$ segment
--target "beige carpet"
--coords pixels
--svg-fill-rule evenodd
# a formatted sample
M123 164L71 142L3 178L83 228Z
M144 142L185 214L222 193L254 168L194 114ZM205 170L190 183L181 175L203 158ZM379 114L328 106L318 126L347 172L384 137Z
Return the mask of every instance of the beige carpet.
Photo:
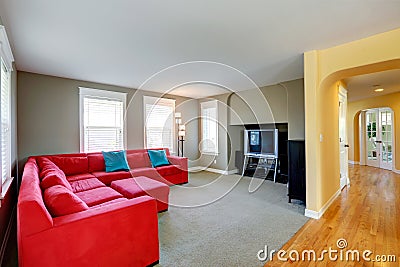
M160 261L158 266L263 266L264 262L260 262L257 257L257 252L267 245L269 249L278 249L291 238L308 219L304 215L304 206L300 202L288 204L287 185L264 181L255 193L249 193L250 178L237 175L222 176L208 172L190 173L188 184L182 187L176 186L171 187L170 200L172 204L167 212L159 214Z

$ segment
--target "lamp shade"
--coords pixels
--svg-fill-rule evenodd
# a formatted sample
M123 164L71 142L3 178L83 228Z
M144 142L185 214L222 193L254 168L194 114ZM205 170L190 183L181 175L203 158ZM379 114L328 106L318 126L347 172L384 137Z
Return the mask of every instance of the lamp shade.
M185 125L179 125L179 131L185 131Z
M185 135L185 131L184 130L180 130L179 132L178 130L178 136L180 136L184 137Z

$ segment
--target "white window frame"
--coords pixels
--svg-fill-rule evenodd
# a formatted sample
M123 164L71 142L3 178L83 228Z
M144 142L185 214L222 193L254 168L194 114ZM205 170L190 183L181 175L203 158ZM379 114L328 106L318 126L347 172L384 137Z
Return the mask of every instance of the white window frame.
M0 208L1 206L1 201L6 194L9 188L14 177L11 176L12 161L11 156L12 145L11 121L11 114L12 110L11 105L11 91L12 85L11 74L13 70L12 63L14 62L14 58L11 49L4 26L0 25L0 64L4 64L7 70L9 77L8 76L9 81L9 85L8 92L9 95L8 100L9 101L8 106L9 107L8 112L8 117L7 119L9 123L9 127L7 130L9 133L7 142L8 142L8 161L7 167L8 165L7 175L6 179L0 183ZM0 166L2 166L2 157L0 157ZM0 81L1 79L1 72L0 74Z
M127 136L126 111L126 101L127 93L111 91L83 87L79 87L79 103L80 109L79 107L80 135L80 153L86 153L84 150L85 145L84 142L85 138L84 133L85 133L84 124L84 98L87 97L102 99L116 100L124 102L123 103L123 149L126 150L127 146Z
M176 150L176 144L175 140L177 140L175 124L175 116L176 100L174 99L157 97L147 96L143 96L143 109L144 119L143 123L144 139L144 147L148 149L147 142L147 132L146 127L147 123L146 104L153 104L153 105L161 102L164 101L170 104L173 108L172 115L173 115L172 122L172 131L171 135L172 145L169 149L171 154L174 154Z
M218 142L219 136L218 111L218 101L216 100L210 100L212 101L201 102L200 105L201 126L201 144L203 147L204 141L203 143L204 137L204 123L206 119L203 115L203 110L206 109L211 108L215 108L216 110L216 118L211 118L212 121L216 123L216 133L215 150L207 150L202 147L201 148L201 152L202 154L211 155L218 155L219 153L219 146Z

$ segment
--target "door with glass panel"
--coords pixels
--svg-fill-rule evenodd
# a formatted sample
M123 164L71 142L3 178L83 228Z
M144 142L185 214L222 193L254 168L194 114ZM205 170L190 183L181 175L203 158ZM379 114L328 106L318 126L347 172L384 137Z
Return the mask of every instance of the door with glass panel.
M384 169L392 170L392 156L393 144L392 137L393 139L392 130L392 113L390 109L379 109L380 122L379 126L380 126L380 137L379 143L381 152L380 157L380 167Z
M370 166L392 170L392 163L393 137L392 117L392 113L391 109L387 108L382 108L378 109L366 110L366 145L367 161L367 165Z

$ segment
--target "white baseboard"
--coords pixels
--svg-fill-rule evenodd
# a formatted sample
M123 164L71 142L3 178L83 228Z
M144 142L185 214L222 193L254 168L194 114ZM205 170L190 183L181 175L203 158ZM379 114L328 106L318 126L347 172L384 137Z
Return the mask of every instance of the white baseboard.
M319 211L309 210L310 209L305 209L305 216L308 217L315 219L320 219L325 212L331 205L338 196L339 196L341 192L340 188L326 203Z
M195 167L191 167L187 170L190 172L207 171L220 174L227 175L236 174L238 171L238 169L228 170L222 170L208 167L198 166L193 166Z
M355 161L350 161L349 159L348 163L354 165L359 165L360 163L361 162Z
M397 169L393 167L392 171L398 174L400 174L400 170Z

